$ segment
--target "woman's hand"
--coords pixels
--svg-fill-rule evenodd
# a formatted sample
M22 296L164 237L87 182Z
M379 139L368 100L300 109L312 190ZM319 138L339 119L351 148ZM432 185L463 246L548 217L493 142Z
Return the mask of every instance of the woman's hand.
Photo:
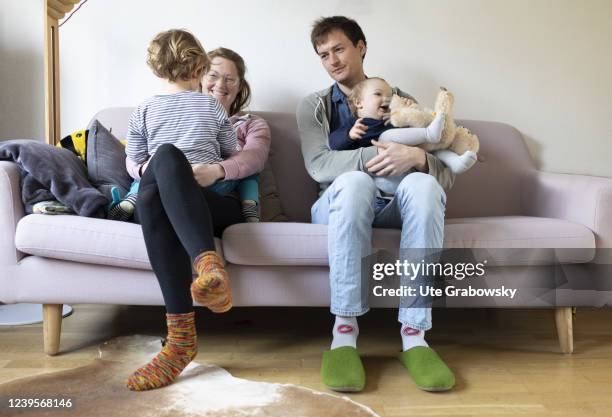
M201 187L206 187L211 185L225 177L225 172L223 167L219 164L196 164L192 165L194 177L198 183Z

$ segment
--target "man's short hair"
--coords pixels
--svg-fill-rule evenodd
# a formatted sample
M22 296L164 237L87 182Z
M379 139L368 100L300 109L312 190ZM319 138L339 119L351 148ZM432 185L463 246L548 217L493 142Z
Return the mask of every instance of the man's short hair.
M344 16L332 16L330 17L322 17L314 22L311 33L311 41L314 49L318 54L317 46L323 43L331 31L335 30L340 30L349 38L355 47L361 39L367 47L367 42L364 34L358 23L354 20Z

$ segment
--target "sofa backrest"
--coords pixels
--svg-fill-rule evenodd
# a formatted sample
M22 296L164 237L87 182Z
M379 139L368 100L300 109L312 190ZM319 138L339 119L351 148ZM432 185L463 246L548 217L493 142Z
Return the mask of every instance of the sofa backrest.
M534 170L535 166L521 135L516 129L506 124L493 122L463 120L458 122L478 135L481 145L480 154L485 158L485 162L479 163L467 172L457 177L454 185L448 196L446 216L449 218L521 214L520 188L523 178ZM265 119L270 126L272 135L272 145L270 155L270 162L276 181L284 212L291 221L310 222L310 206L317 199L318 187L306 172L301 153L295 115L291 113L267 112L254 112ZM94 116L119 139L125 139L127 131L127 122L133 107L115 107L102 110Z
M480 144L479 155L484 158L484 162L480 162L463 174L456 176L455 184L448 194L446 218L518 215L524 214L521 205L521 189L527 177L533 174L536 168L522 135L517 129L507 124L496 122L468 120L457 120L457 124L466 127L478 136Z

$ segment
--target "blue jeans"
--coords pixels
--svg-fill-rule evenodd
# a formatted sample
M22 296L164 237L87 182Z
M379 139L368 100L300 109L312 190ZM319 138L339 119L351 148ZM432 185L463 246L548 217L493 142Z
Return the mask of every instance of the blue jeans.
M443 240L446 194L433 176L418 172L407 175L400 183L393 199L382 209L376 210L377 200L377 189L371 176L361 171L351 171L338 176L314 204L311 210L312 223L328 225L328 247L330 270L331 300L331 311L333 315L348 316L361 316L369 310L368 299L368 291L362 291L361 272L361 258L372 254L372 227L401 229L401 248L442 248ZM429 330L431 326L431 308L400 308L398 318L401 323L418 330Z

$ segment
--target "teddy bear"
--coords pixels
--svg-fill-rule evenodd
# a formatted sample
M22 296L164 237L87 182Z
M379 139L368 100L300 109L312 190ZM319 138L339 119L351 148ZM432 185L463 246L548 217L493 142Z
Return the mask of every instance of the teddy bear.
M439 143L424 143L418 146L428 152L433 152L455 173L461 173L467 170L478 160L479 142L478 137L463 126L456 126L453 115L454 95L444 87L440 87L435 103L433 112L424 108L417 103L409 99L394 94L389 105L390 116L389 121L394 127L425 127L429 125L437 114L443 112L445 116L445 124Z

